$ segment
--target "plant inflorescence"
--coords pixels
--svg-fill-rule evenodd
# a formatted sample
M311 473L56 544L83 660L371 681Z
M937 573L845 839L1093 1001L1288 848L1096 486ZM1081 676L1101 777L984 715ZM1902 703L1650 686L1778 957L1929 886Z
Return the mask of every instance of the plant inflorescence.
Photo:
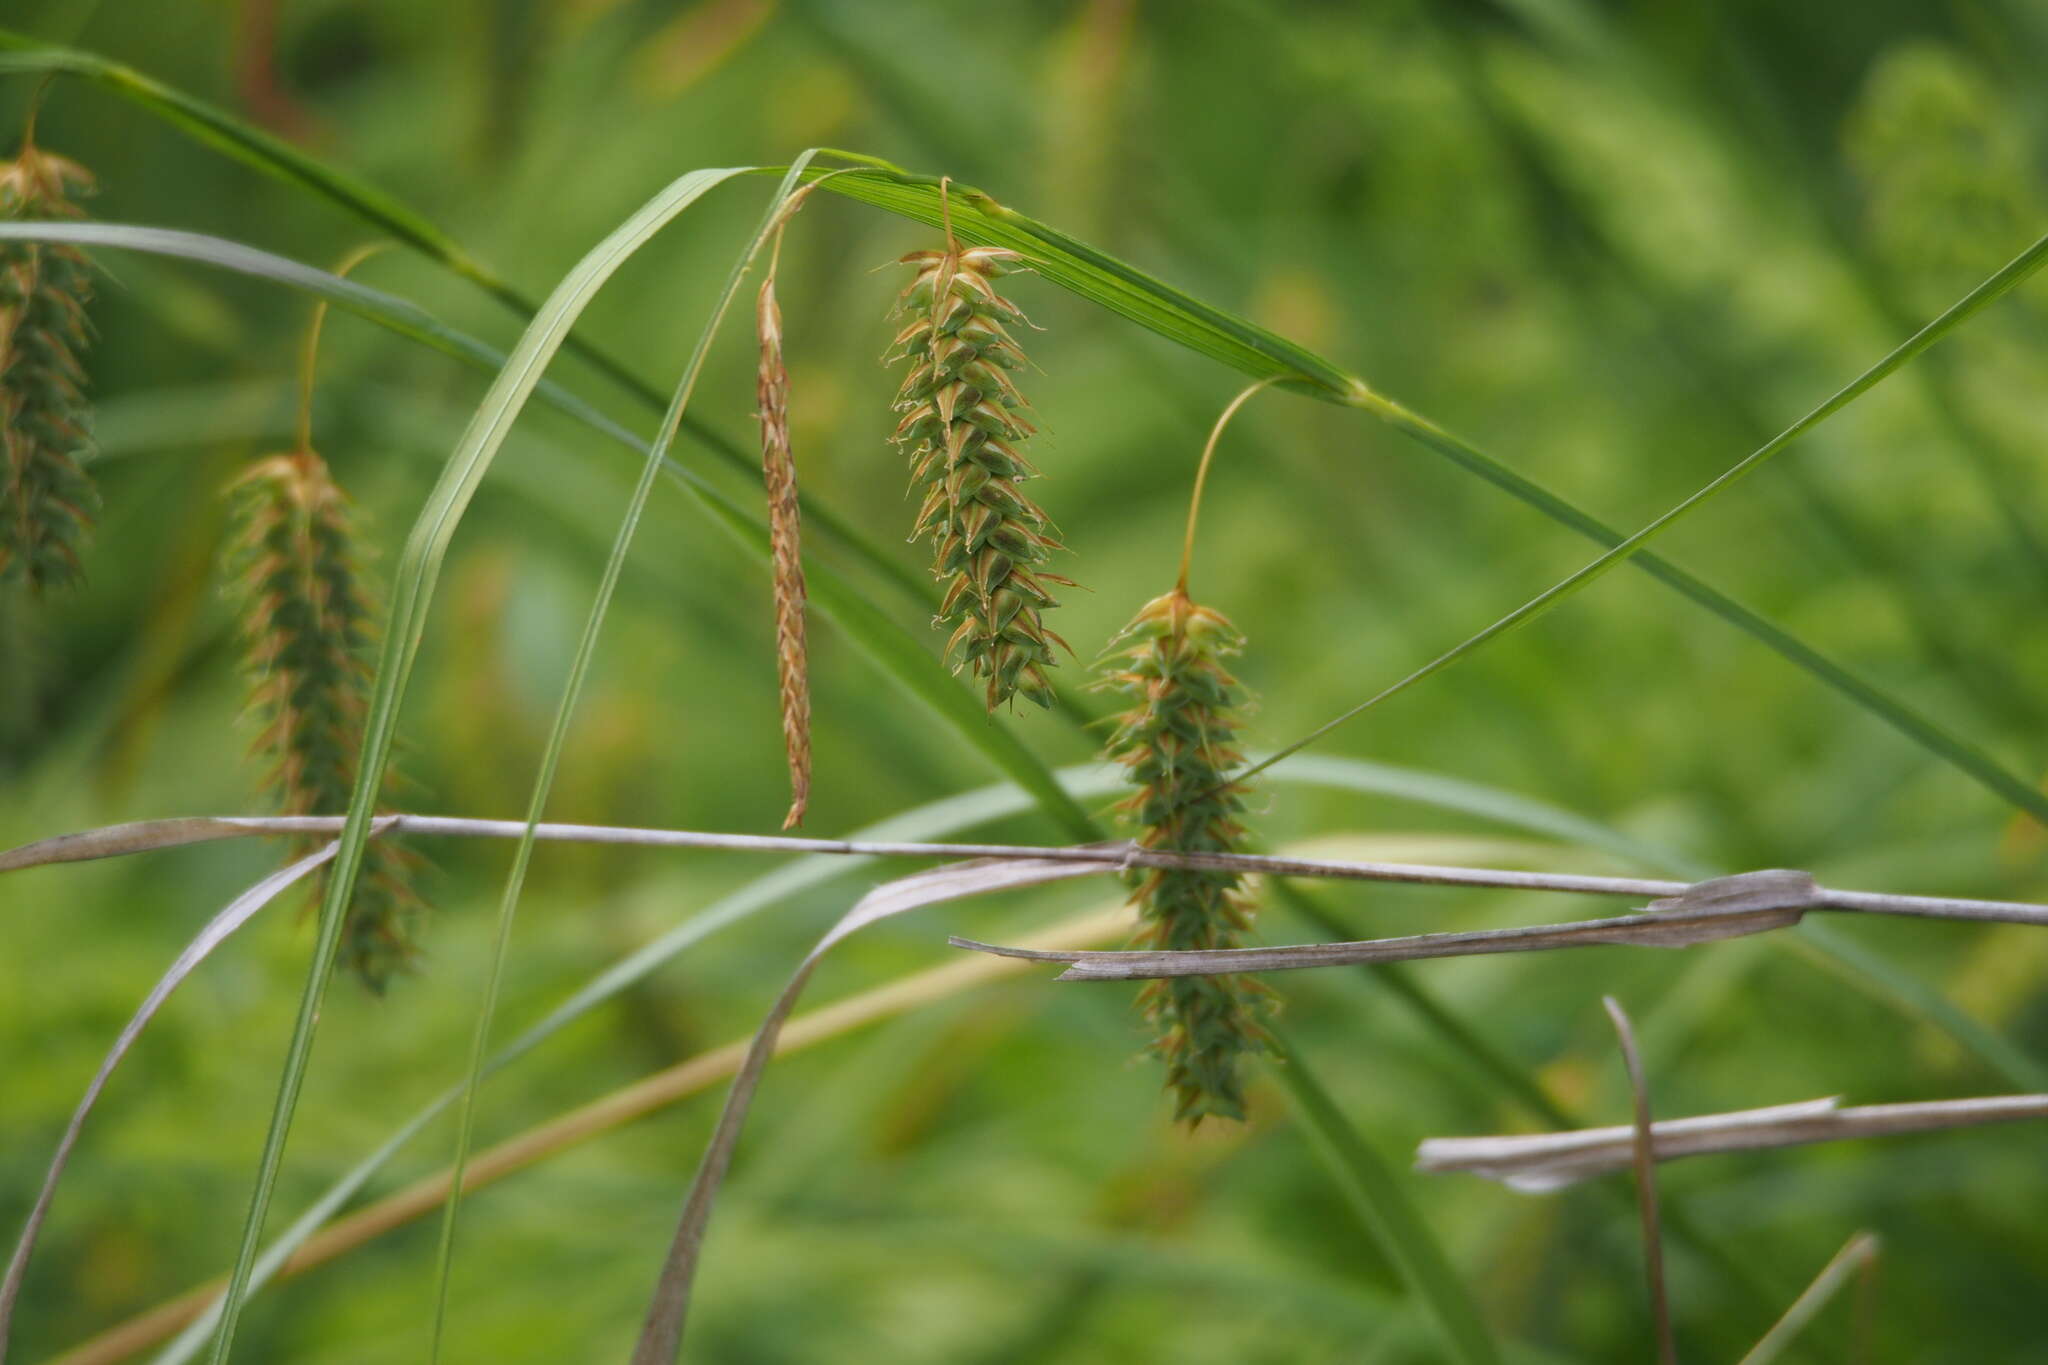
M85 464L92 451L81 358L92 336L87 310L93 295L91 263L74 247L21 241L0 242L0 578L19 578L37 590L71 584L82 576L78 552L99 502ZM41 150L26 135L16 160L0 164L0 219L50 220L83 216L73 197L91 187L91 175L73 161Z
M251 686L250 704L263 726L256 747L274 763L268 782L286 814L333 814L349 806L366 708L366 649L372 633L370 610L358 576L348 501L319 454L304 449L259 460L230 485L234 524L227 553ZM403 852L379 839L373 842L351 906L340 961L377 992L411 961L418 902L409 888Z
M1105 754L1123 766L1137 790L1120 805L1141 848L1190 852L1241 852L1243 789L1229 777L1243 762L1236 742L1245 700L1241 688L1220 661L1242 648L1242 637L1224 615L1193 602L1182 587L1149 601L1111 644L1103 684L1129 698L1133 705L1117 718ZM1176 1117L1196 1125L1206 1116L1245 1118L1245 1100L1238 1062L1245 1054L1262 1049L1266 1034L1259 1020L1269 991L1252 977L1224 975L1154 980L1144 988L1139 1001L1158 1032L1153 1046L1168 1065L1168 1086L1176 1095ZM1174 951L1237 947L1252 914L1237 872L1154 868L1137 874L1134 900L1143 918L1137 945Z
M777 296L775 265L771 262L757 297L757 334L759 349L757 388L758 415L762 428L762 459L771 541L771 562L779 688L786 755L791 785L791 801L782 828L800 826L808 805L811 775L810 706L805 618L806 590L801 556L799 492L789 426L789 378L783 343L782 317ZM779 259L780 235L778 230L775 249Z
M947 659L985 682L985 702L991 711L1019 694L1046 707L1054 698L1046 671L1054 665L1053 646L1066 644L1043 625L1042 612L1056 604L1047 583L1072 584L1040 567L1062 546L1047 516L1018 486L1037 472L1015 446L1034 430L1020 412L1026 405L1007 372L1025 363L1008 327L1027 323L1022 313L999 294L993 282L1022 260L1014 250L961 246L949 233L945 248L911 253L900 260L918 272L898 304L912 319L895 338L897 353L912 362L895 404L903 416L893 437L911 459L911 492L922 497L911 538L933 540L933 573L946 587L935 624L950 631Z

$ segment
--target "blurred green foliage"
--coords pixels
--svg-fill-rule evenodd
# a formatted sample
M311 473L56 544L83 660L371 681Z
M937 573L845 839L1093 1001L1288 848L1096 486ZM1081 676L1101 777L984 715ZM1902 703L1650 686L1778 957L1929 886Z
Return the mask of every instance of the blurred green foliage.
M1644 523L1834 388L2048 227L2048 19L2022 0L1860 4L1308 3L949 5L933 0L534 0L93 6L24 0L8 24L104 53L253 119L398 195L534 295L675 174L839 144L961 179L1322 352L1620 526ZM722 1361L1426 1361L1437 1349L1380 1254L1332 1195L1269 1079L1245 1127L1175 1131L1122 987L1053 987L1042 974L927 1009L776 1064L714 1226L692 1357ZM1563 843L1524 855L1580 871L1799 866L1842 886L2040 899L2044 842L1985 792L1641 575L1625 574L1336 734L1325 748L1490 784L1563 806L1670 852L1662 868ZM261 809L217 561L226 480L288 442L302 297L128 253L107 261L92 362L105 508L79 592L0 599L0 845L128 818ZM2048 767L2048 639L2031 632L2048 589L2048 288L2037 279L1667 539L1664 552L2024 770ZM1250 636L1238 673L1262 698L1251 742L1276 746L1403 674L1591 557L1585 543L1352 412L1272 394L1238 419L1212 475L1194 584ZM1842 1094L1867 1102L2000 1092L2010 1081L1782 940L1423 964L1413 976L1587 1122L1621 1122L1626 1095L1599 994L1635 1012L1664 1115ZM310 933L282 907L210 962L145 1037L86 1134L31 1272L16 1346L32 1362L221 1268L231 1252ZM2042 1351L2039 1133L2016 1129L1676 1164L1665 1190L1782 1305L1858 1227L1885 1235L1879 1359L1999 1361ZM785 803L766 575L727 535L665 487L633 552L550 813L577 821L770 831ZM563 420L527 415L458 535L401 729L413 808L504 817L519 809L633 466ZM1058 628L1085 658L1171 577L1200 438L1241 380L1025 277L1013 292L1036 322L1039 497L1075 552ZM254 843L15 873L0 884L0 1226L16 1226L69 1109L127 1013L200 922L270 866ZM623 1353L714 1111L705 1095L481 1193L467 1205L451 1319L459 1359L611 1359ZM290 1211L460 1074L507 848L433 844L425 970L380 999L333 991L279 1200ZM886 543L909 530L882 355L895 279L870 268L929 242L912 224L821 195L790 232L780 271L804 487ZM1632 1213L1611 1189L1535 1198L1441 1176L1409 1185L1517 1358L1623 1362L1648 1354ZM712 939L490 1083L478 1121L490 1141L747 1029L817 930L879 874L866 868ZM98 176L95 217L205 230L324 265L362 241L361 226L83 85L55 86L39 137ZM1291 975L1285 1024L1356 1125L1393 1161L1421 1136L1541 1124L1362 972ZM328 328L315 432L386 566L484 382L381 331L341 317ZM500 1009L506 1031L767 864L758 858L542 847ZM816 780L809 831L832 834L991 780L986 766L825 627L812 629ZM422 1358L434 1232L417 1225L264 1296L244 1319L243 1359L317 1362ZM666 386L759 202L728 190L630 262L588 313L587 333ZM2048 1060L2048 946L2024 928L1836 924L2032 1056ZM1425 806L1274 784L1254 820L1264 845L1364 838L1389 857L1501 828ZM943 960L940 923L1002 939L1111 892L1105 883L931 913L855 941L820 974L822 1000ZM1522 896L1345 888L1315 895L1359 934L1530 922L1581 908ZM1688 1359L1735 1359L1771 1314L1681 1244L1671 1288ZM391 252L360 275L502 345L517 320L429 263ZM753 352L732 328L693 411L750 444ZM1092 741L1055 714L1005 719L1050 763L1086 760ZM574 359L555 373L645 430L644 415ZM436 1127L377 1187L438 1167L450 1135ZM19 128L33 82L0 84L0 136ZM1850 1327L1839 1304L1808 1339L1840 1360ZM1056 841L1051 824L1019 817L987 837ZM753 504L744 478L686 449L682 455ZM1266 942L1320 932L1274 907ZM878 581L873 600L919 630L919 611Z

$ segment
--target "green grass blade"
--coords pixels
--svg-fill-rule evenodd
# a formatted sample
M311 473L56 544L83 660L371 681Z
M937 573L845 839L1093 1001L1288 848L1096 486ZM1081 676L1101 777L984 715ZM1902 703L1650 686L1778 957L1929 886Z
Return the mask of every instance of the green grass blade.
M393 581L390 620L380 653L355 784L335 864L319 914L318 938L290 1045L213 1351L215 1365L226 1362L308 1060L320 1005L336 953L345 912L361 862L376 798L387 765L399 707L422 636L439 569L456 526L516 416L539 383L542 368L560 348L572 322L611 273L642 243L712 188L744 172L737 170L698 170L677 179L588 254L561 282L519 341L464 434L408 538Z
M1491 641L1530 622L1594 582L1632 556L1676 522L1755 471L1799 438L1933 345L1968 318L2030 277L2048 257L2048 235L2043 236L2000 270L1804 416L1736 464L1594 560L1442 654L1278 752L1275 758L1297 751L1361 713L1438 672ZM1356 405L1372 410L1388 402L1372 394L1355 399Z
M1934 755L1972 777L2017 808L2048 820L2048 798L1977 748L1750 609L1654 553L1642 550L1631 557L1633 564L1779 654ZM1624 535L1422 417L1390 403L1375 412L1394 427L1581 534L1610 548L1624 543Z
M2048 1092L2048 1064L1976 1020L1927 983L1870 948L1841 927L1809 921L1802 922L1796 935L1786 940L1791 947L1883 1005L1918 1024L1944 1034L1993 1072L2020 1091Z
M1361 1218L1441 1334L1450 1358L1468 1365L1499 1365L1501 1358L1477 1306L1443 1250L1409 1200L1395 1173L1346 1119L1296 1051L1275 1032L1273 1044L1277 1063L1271 1070L1286 1089L1313 1147L1355 1213Z
M1333 401L1342 401L1364 385L1322 357L1243 318L1200 301L1137 268L1041 222L1007 208L980 190L952 181L947 191L953 227L961 241L1016 249L1028 257L1035 273L1153 332L1246 373L1262 378L1273 377ZM836 151L827 153L865 168L831 175L820 187L936 228L942 225L938 178L913 174L874 158Z
M295 183L346 205L367 223L439 261L469 279L488 286L497 278L420 214L366 182L305 154L293 145L210 104L183 93L132 68L87 51L49 46L18 32L0 28L0 73L74 76L111 91L139 105L198 140L268 174Z
M482 1075L517 906L535 844L534 832L543 815L598 639L634 535L717 334L753 258L771 233L811 154L799 156L765 210L760 225L738 257L692 351L655 439L650 446L609 554L562 690L527 808L526 828L518 843L502 897L483 998L479 1008L459 1110L458 1133L450 1194L445 1204L436 1267L436 1305L429 1361L439 1361L445 1333L449 1286L464 1174L473 1137L475 1097ZM668 219L662 218L628 248L628 254Z
M424 216L363 179L312 156L267 131L124 64L84 50L51 46L12 30L0 29L0 73L74 76L121 96L204 144L267 175L312 192L340 206L369 225L442 264L523 315L532 316L534 303ZM566 345L644 401L660 406L665 397L609 356L573 336Z

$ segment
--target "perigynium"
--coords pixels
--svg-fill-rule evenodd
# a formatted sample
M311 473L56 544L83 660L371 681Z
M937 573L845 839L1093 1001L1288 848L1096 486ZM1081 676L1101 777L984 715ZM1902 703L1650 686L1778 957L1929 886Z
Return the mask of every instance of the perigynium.
M1101 683L1131 699L1132 706L1115 720L1105 755L1123 766L1137 790L1119 806L1141 848L1190 852L1242 852L1243 789L1229 775L1243 763L1236 739L1246 699L1220 660L1241 650L1242 638L1227 619L1176 589L1148 603L1110 645ZM1147 983L1138 1000L1158 1032L1153 1047L1168 1064L1167 1086L1177 1095L1175 1117L1193 1125L1210 1116L1244 1119L1245 1100L1238 1062L1264 1046L1266 1034L1259 1020L1271 993L1253 977L1226 975L1159 979ZM1252 916L1238 874L1224 871L1154 868L1137 874L1134 903L1140 908L1142 927L1134 946L1170 951L1236 947Z
M934 624L950 632L946 654L955 671L969 669L985 683L985 702L991 711L1019 694L1045 707L1054 699L1046 671L1054 666L1053 648L1066 643L1043 625L1042 612L1057 604L1046 585L1072 583L1041 568L1061 543L1046 514L1018 488L1021 481L1038 473L1015 446L1035 429L1020 413L1027 406L1007 373L1025 363L1008 327L1027 323L1022 313L1000 295L993 282L1023 259L1016 252L992 247L962 247L949 232L947 246L901 257L918 272L898 304L912 319L895 338L895 354L912 362L894 407L904 414L893 436L911 460L911 492L922 496L911 539L931 538L934 576L946 587Z
M98 509L97 493L84 465L93 453L81 358L93 335L87 312L93 293L91 264L76 248L23 241L0 242L0 579L18 578L37 591L73 583L82 576L78 550ZM16 160L0 164L0 219L49 220L83 216L72 197L90 188L91 175L71 160L41 150L26 136Z
M371 616L355 565L354 537L347 501L319 454L304 449L259 460L230 485L233 527L226 555L251 687L250 706L263 726L255 747L273 762L268 782L284 814L339 814L349 807L366 710ZM409 888L405 853L387 840L372 840L348 915L339 960L380 994L394 973L410 964L419 902ZM322 836L303 840L302 853L319 843Z

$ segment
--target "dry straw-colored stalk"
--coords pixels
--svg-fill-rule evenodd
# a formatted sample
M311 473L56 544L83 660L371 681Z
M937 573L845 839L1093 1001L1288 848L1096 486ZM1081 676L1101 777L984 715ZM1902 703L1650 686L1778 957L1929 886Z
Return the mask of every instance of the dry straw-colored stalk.
M250 706L263 725L255 747L274 763L268 780L282 810L291 815L327 814L348 808L366 710L368 671L364 656L372 635L371 613L355 567L354 536L346 498L317 452L302 450L261 459L230 484L234 527L226 553L251 685ZM411 960L418 902L409 889L404 853L382 840L371 843L345 930L340 960L379 993Z
M775 291L782 234L779 227L757 301L757 330L759 343L758 414L762 430L762 456L771 541L771 566L782 723L791 788L791 802L782 827L786 830L800 825L808 805L811 778L810 706L805 618L806 588L801 559L798 485L789 429L789 380L784 351L781 313Z
M1041 567L1062 545L1048 517L1018 486L1037 472L1015 446L1035 429L1020 413L1027 405L1008 374L1025 360L1007 328L1029 322L996 288L994 280L1020 267L1020 253L994 247L963 247L953 235L948 209L945 247L902 256L918 273L897 304L912 320L895 337L892 355L912 362L894 407L902 416L893 438L911 460L911 492L922 496L911 539L931 538L934 550L933 573L946 588L934 624L950 632L946 654L956 671L969 669L984 682L990 711L1020 695L1048 707L1054 699L1047 672L1055 664L1053 647L1067 645L1043 624L1042 611L1057 604L1047 585L1073 583Z
M0 579L20 579L37 591L72 584L82 576L78 551L97 511L98 497L84 465L93 453L81 358L93 335L86 311L93 295L91 262L75 248L21 241L0 243ZM0 164L0 219L50 220L84 216L72 197L91 188L92 176L76 163L35 147L31 122L16 159Z

